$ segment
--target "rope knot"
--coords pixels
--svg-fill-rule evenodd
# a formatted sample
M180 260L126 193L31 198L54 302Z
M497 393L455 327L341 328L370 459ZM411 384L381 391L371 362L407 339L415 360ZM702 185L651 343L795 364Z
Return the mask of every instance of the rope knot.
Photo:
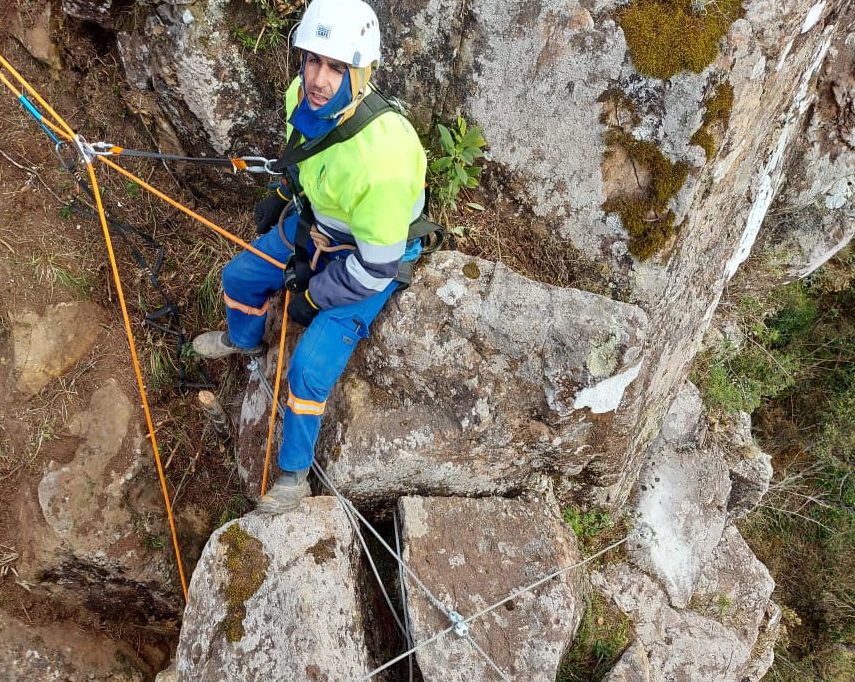
M450 611L448 616L454 627L454 631L457 636L462 638L468 636L469 631L468 626L461 615L455 611Z

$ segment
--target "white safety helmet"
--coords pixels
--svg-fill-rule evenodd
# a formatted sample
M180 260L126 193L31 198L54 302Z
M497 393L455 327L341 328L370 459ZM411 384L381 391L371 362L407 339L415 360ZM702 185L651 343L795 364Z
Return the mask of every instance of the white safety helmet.
M363 68L380 61L380 34L377 16L371 7L361 0L313 0L307 8L295 33L294 46L300 49L343 62L357 68Z

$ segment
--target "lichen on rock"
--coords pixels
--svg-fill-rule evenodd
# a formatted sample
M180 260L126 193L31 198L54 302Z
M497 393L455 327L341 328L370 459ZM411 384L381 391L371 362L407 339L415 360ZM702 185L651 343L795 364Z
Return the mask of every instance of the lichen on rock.
M262 543L248 533L238 524L232 524L219 538L220 543L226 546L225 563L228 579L225 589L227 600L227 613L220 626L229 642L239 641L244 635L243 621L246 615L245 602L256 593L266 577L269 560L264 552Z

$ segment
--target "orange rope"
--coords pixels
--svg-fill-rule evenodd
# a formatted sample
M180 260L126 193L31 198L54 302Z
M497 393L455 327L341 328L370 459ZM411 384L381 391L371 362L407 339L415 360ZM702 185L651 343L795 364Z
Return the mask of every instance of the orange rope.
M261 489L262 497L266 492L268 479L269 465L272 449L272 444L276 419L278 412L280 386L284 360L285 346L288 318L287 311L290 301L290 290L286 290L284 302L284 306L282 328L280 338L279 349L270 418L269 423Z
M91 162L87 162L87 168L93 188L102 229L110 261L115 286L117 291L138 386L170 527L183 594L186 602L188 596L187 587L172 509L142 374L135 346L135 342L114 251L95 173ZM286 268L284 264L176 201L143 180L102 155L97 155L98 159L169 204L236 244L282 270ZM287 310L290 300L290 291L286 291L284 304L285 309L280 340L272 408L268 429L268 434L261 490L262 496L266 491L270 460L284 360L285 343L287 331ZM0 64L9 71L46 111L52 115L64 130L42 117L42 121L55 132L69 141L73 141L76 136L73 130L11 65L7 60L0 55ZM1 72L0 79L14 94L18 92Z
M39 102L46 111L52 115L70 137L74 137L74 131L53 109L39 94L12 66L1 54L0 56L0 64L13 75L18 82Z
M110 261L113 277L121 308L126 333L146 421L159 479L167 513L184 598L187 602L188 594L187 587L169 494L167 488L154 428L142 374L135 346L135 342L126 304L122 285L96 177L92 164L88 163L87 168L93 188L102 229Z
M163 470L143 377L136 350L134 337L125 299L123 288L97 180L92 163L86 164L94 195L104 238L111 266L112 274L122 313L125 329L147 426L169 523L183 595L186 602L188 596L187 586L170 499ZM49 126L65 137L74 138L74 132L68 125L11 66L0 54L0 64L13 74L17 79L58 122L67 131L67 135L58 130L53 125Z
M108 165L179 210L213 230L222 236L282 270L286 270L286 265L254 247L248 243L164 194L132 173L103 156L97 156L99 160Z

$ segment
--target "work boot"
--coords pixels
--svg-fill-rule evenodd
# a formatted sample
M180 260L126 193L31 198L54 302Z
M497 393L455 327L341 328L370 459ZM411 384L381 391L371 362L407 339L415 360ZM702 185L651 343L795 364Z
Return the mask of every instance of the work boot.
M193 348L199 355L206 358L215 359L225 357L232 354L241 354L251 356L256 356L261 354L264 346L260 345L248 349L237 346L232 343L230 339L227 331L210 331L201 334L195 337L192 342Z
M276 480L273 485L260 500L256 508L259 513L275 515L283 513L297 508L301 500L309 494L310 490L307 480L308 469L295 472L283 472Z

